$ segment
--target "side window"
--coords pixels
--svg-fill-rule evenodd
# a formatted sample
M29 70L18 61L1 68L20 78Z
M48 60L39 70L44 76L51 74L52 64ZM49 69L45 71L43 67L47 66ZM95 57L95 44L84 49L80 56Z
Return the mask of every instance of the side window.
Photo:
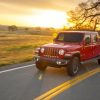
M93 35L93 43L96 43L97 41L97 35Z
M86 45L91 43L91 36L89 35L85 35L85 43Z
M58 38L56 39L59 41L63 41L64 39L64 34L59 34Z

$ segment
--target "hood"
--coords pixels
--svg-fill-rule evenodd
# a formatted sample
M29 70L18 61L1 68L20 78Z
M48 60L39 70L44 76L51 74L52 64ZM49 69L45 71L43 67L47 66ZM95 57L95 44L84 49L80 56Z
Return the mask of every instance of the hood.
M64 49L69 50L67 51L74 50L80 48L81 45L80 44L76 44L68 43L67 44L63 43L59 43L55 44L56 43L51 43L49 44L44 45L41 47L45 47L43 48L48 47L55 48Z

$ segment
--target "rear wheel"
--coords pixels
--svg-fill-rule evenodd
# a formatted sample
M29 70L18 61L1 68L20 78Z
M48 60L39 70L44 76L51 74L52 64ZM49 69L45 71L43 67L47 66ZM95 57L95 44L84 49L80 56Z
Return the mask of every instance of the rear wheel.
M45 66L47 65L43 63L38 61L37 63L36 61L36 66L38 70L43 71L45 70L47 66Z
M98 63L100 66L100 59L98 59Z
M68 66L68 73L70 76L74 76L78 73L79 69L80 63L79 57L73 57L69 63Z

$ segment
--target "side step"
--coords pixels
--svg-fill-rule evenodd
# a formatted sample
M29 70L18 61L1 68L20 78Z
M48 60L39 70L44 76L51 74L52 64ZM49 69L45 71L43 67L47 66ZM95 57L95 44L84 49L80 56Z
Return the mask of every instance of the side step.
M82 64L88 63L94 60L100 59L100 56L87 60L83 61L80 63Z

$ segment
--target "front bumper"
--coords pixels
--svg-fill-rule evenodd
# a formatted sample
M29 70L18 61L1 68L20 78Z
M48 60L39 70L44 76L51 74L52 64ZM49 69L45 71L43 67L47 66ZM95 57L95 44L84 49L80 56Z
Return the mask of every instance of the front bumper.
M34 58L36 63L37 62L42 62L48 64L46 65L55 66L63 66L68 64L69 60L68 59L64 59L52 58L44 57L36 56Z

